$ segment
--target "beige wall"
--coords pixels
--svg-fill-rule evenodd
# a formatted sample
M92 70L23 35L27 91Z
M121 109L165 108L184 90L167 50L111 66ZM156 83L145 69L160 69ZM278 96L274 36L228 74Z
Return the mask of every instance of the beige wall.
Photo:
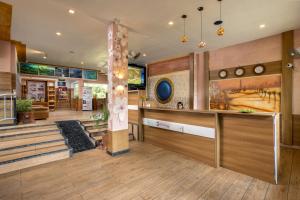
M300 58L296 58L298 59L294 59L294 65L295 65L293 81L293 114L300 114L300 86L299 88L300 80ZM294 38L294 44L295 48L300 48L300 29L299 29L295 31Z
M0 72L11 72L11 59L12 61L11 54L11 45L10 41L4 41L0 40Z
M281 35L272 36L236 45L231 46L216 50L210 52L209 66L211 70L221 69L234 67L254 64L259 63L263 63L268 62L277 61L281 60Z
M205 80L204 57L204 53L196 53L194 59L194 101L194 109L204 110L205 108Z

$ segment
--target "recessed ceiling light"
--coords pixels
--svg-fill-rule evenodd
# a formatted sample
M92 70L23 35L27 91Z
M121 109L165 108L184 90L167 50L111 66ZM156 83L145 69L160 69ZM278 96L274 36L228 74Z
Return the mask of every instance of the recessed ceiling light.
M75 14L75 10L71 9L70 9L67 11L71 14Z
M47 56L43 56L43 59L47 59Z
M147 56L146 53L143 53L143 57L146 57Z
M258 28L262 29L266 27L266 25L264 24L262 24L258 26L260 27Z
M173 26L174 24L174 22L173 21L169 21L168 24L169 26Z
M60 32L56 32L57 37L58 36L61 36L61 33Z
M81 65L85 64L83 63L85 62L81 61Z

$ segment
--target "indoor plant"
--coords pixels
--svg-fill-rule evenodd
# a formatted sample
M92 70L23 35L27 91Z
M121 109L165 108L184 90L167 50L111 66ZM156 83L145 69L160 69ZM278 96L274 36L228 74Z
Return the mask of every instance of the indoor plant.
M26 123L30 123L34 122L33 114L32 109L32 100L25 99L25 100L20 99L16 101L16 106L17 116L18 122L26 124Z

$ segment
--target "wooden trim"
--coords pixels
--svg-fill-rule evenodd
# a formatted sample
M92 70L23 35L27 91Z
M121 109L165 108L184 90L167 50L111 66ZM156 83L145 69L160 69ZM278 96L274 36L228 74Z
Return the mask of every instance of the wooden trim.
M193 53L192 52L189 56L189 68L190 66L189 72L190 76L189 77L189 108L192 109L194 108L194 68L195 68L194 64L194 60L195 54Z
M0 3L0 17L1 15L0 22L0 40L3 40L10 41L11 37L11 30L12 12L12 6L8 4L1 2Z
M209 82L210 78L209 65L209 51L205 51L207 52L204 52L204 80L205 78L204 82L204 86L205 90L204 89L205 105L205 109L209 110Z
M282 62L280 61L273 61L275 62L261 63L259 64L263 64L266 68L265 72L263 74L259 75L258 75L253 72L253 68L258 64L249 65L245 66L239 66L231 68L226 68L227 72L228 70L228 75L226 78L226 79L235 78L239 78L255 76L267 75L276 74L281 74L282 72ZM223 80L218 75L220 70L214 70L209 72L209 79L212 80ZM243 67L245 70L245 75L244 75L241 77L237 77L234 73L234 72L237 67Z
M220 117L218 113L216 113L215 116L215 125L216 129L215 142L215 166L216 168L220 167L220 134L221 130L220 125Z
M21 62L26 62L26 44L24 44L21 42L13 40L11 40L12 44L14 44L16 48L18 61Z
M171 73L174 72L188 70L190 69L190 55L187 55L187 56L176 58L170 60L166 60L159 62L147 65L148 67L148 77L153 76Z
M293 94L292 96L293 88L293 70L287 67L288 63L293 63L293 58L290 54L290 52L294 47L294 31L290 31L282 33L282 83L281 102L282 124L282 141L284 144L291 145L293 144L293 138L292 131L293 133L292 114L292 100Z
M12 88L13 82L13 77L12 73L8 72L0 72L0 90L10 90L14 89Z
M293 117L293 145L295 145L300 146L300 114L294 114Z

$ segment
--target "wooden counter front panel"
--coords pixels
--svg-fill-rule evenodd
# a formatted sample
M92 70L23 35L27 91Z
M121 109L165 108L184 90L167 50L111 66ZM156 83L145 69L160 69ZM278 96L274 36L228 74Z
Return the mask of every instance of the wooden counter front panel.
M266 181L274 183L274 153L273 130L273 116L236 116L227 114L225 115L221 115L220 122L221 129L220 138L221 136L220 145L220 165L226 168L252 176Z
M128 121L129 123L133 123L138 124L138 110L128 110Z
M144 118L147 118L160 120L173 122L185 124L196 125L212 128L215 128L215 113L209 114L203 113L183 112L174 111L152 110L144 110Z
M213 139L197 136L186 134L176 132L148 126L144 126L144 141L163 148L186 155L187 156L198 160L211 166L215 166L215 140Z

